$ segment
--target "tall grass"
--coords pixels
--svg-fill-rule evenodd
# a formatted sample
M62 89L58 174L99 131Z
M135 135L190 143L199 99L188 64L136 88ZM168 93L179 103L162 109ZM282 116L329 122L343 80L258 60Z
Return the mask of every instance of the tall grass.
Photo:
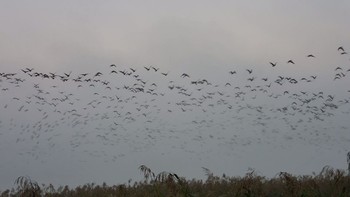
M219 176L215 176L208 168L203 168L204 172L207 176L207 180L187 180L175 173L165 172L155 173L145 165L141 165L139 169L143 176L143 180L139 182L109 186L105 183L101 185L87 184L72 189L67 186L55 188L51 185L40 185L28 177L20 177L16 179L14 188L1 192L0 197L64 197L112 197L116 196L145 197L181 197L222 197L235 196L239 197L258 196L267 196L271 197L278 196L301 196L305 197L312 196L322 197L337 196L350 197L350 178L343 170L333 169L328 166L324 167L320 173L306 176L294 176L285 172L281 172L272 178L267 178L259 175L253 170L249 170L244 177L229 177L225 175Z

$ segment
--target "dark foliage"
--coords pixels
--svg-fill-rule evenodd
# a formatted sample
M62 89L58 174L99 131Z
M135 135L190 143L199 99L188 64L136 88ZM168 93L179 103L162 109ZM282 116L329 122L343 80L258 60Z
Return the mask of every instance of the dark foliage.
M322 197L337 196L350 196L350 176L346 175L345 171L333 169L327 166L318 174L310 176L294 176L285 172L281 172L274 177L270 179L257 175L254 170L250 170L244 177L229 177L224 174L222 177L214 176L209 169L203 168L207 176L207 180L187 180L174 173L164 172L157 174L143 164L139 169L144 176L144 180L133 184L125 184L110 186L104 184L100 185L90 184L86 184L72 189L67 186L55 189L52 185L44 186L40 187L36 182L27 177L20 177L15 181L16 187L15 189L3 191L0 197L67 197L111 197L118 196L143 197L152 196L161 197L165 196L170 197L194 197L198 196L217 197L235 196L239 197L258 196L267 196L271 197L278 196L299 196L303 197L314 196Z

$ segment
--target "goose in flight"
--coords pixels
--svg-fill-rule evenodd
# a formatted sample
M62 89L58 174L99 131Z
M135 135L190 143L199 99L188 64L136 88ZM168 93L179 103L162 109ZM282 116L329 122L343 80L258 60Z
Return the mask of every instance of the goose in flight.
M250 77L252 78L248 78L247 80L252 81L254 81L255 77Z
M35 68L26 68L27 71L32 72L34 69Z
M337 51L338 50L339 51L343 51L344 52L345 51L343 47L342 46L338 47Z
M188 74L184 73L180 76L184 78L187 77L189 78L190 76Z
M169 75L168 74L168 72L166 73L162 73L164 72L160 73L165 76Z
M98 77L96 76L101 76L103 74L100 72L98 72L93 76Z
M67 77L71 77L70 76L72 72L71 70L70 73L65 73L63 74Z
M335 71L340 70L344 70L340 67L338 67L335 69Z
M229 72L231 75L236 74L236 71L229 71Z
M288 60L287 63L295 64L293 60Z
M274 62L268 62L273 66L271 67L275 67L277 64L277 62L273 63Z
M156 72L160 69L158 68L156 68L152 66L151 68Z
M30 71L21 69L21 71L25 73L29 72Z

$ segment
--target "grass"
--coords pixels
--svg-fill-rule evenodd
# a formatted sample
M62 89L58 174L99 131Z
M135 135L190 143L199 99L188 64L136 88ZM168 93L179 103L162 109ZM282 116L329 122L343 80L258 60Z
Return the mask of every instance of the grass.
M67 186L55 188L51 185L41 185L27 177L18 177L15 182L16 187L2 192L0 197L64 197L112 197L116 196L127 197L181 197L229 197L234 196L241 197L266 196L270 197L291 196L310 197L308 196L326 197L337 196L342 197L350 197L350 176L346 175L345 171L331 168L327 166L318 174L314 174L309 176L294 176L285 172L281 172L273 178L266 178L256 174L254 170L250 170L244 177L229 177L225 175L219 176L215 176L208 168L203 168L207 178L206 180L188 180L173 173L165 172L155 173L145 165L141 165L139 168L143 176L144 180L130 184L125 184L109 186L105 184L100 185L88 184L74 188L70 188Z

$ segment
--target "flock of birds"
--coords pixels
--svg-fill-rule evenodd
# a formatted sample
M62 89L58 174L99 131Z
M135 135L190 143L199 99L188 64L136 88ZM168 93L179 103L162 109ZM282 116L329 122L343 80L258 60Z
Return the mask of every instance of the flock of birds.
M316 74L310 75L301 73L286 75L274 75L274 71L284 66L298 66L298 62L291 59L284 63L266 62L266 69L272 69L265 77L254 68L233 69L221 74L221 79L198 78L195 73L165 71L156 66L128 67L113 64L106 66L95 72L42 72L33 68L25 67L16 72L0 72L0 130L1 144L16 143L19 148L18 153L39 159L53 149L66 149L103 158L107 161L115 161L133 151L145 151L162 143L187 152L194 153L200 150L193 148L193 144L203 147L213 142L214 146L223 146L233 148L246 146L255 143L276 143L280 140L298 141L319 146L350 141L347 122L350 116L350 86L336 86L337 83L350 84L350 64L333 66L329 69L328 78L322 77ZM338 47L340 57L348 57L344 47ZM308 54L305 59L318 59L312 54ZM343 125L337 125L343 119ZM329 89L324 84L331 84ZM61 144L66 142L67 146Z

